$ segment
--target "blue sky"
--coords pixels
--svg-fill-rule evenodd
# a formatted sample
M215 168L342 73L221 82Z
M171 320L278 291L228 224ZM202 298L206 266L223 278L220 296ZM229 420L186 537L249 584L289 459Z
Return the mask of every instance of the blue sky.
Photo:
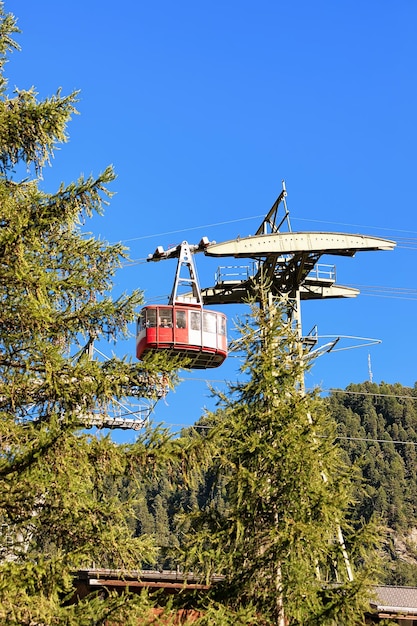
M51 168L44 171L44 190L54 192L61 181L69 183L81 174L97 174L112 163L118 175L110 190L116 192L103 218L94 218L85 228L111 242L124 241L137 264L123 269L117 276L114 294L142 287L148 304L168 297L174 277L175 261L153 264L142 262L159 244L165 247L186 240L196 244L203 235L216 242L254 233L281 190L281 180L285 178L293 230L320 230L368 234L397 240L395 252L358 253L354 259L321 259L336 264L338 283L361 288L359 298L306 303L302 310L304 331L317 324L320 334L378 338L383 342L377 346L333 353L319 358L307 378L307 386L340 387L369 379L368 353L374 381L397 382L412 386L417 379L414 344L417 302L416 267L417 240L416 205L417 135L417 4L413 1L306 1L179 1L131 2L39 0L35 3L5 3L5 10L15 13L22 32L17 39L23 51L14 53L6 67L10 90L35 86L40 98L52 95L61 86L63 94L80 89L78 114L68 126L69 141L58 150ZM154 419L178 426L192 423L209 403L206 381L236 380L237 358L231 358L219 369L185 374L181 386L156 408ZM202 286L211 286L219 262L199 254L196 261ZM108 349L134 354L134 339ZM225 308L232 329L234 316L245 313L245 307Z

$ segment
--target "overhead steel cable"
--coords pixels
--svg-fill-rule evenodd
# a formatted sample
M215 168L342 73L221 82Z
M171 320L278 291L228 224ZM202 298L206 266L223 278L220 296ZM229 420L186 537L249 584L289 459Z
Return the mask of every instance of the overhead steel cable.
M183 233L195 230L200 230L208 228L212 228L225 225L263 218L263 215L252 215L254 216L245 217L196 226L173 230L160 233L153 233L131 238L122 239L117 243L126 243L134 241L138 241L158 237ZM350 227L395 233L404 233L412 235L417 235L417 231L404 229L397 229L392 227L370 226L366 226L359 224L310 219L311 218L292 218L292 221L301 221L314 223L327 224L338 226L346 226ZM417 238L411 238L396 236L396 241L403 241L403 243L408 243L417 244Z

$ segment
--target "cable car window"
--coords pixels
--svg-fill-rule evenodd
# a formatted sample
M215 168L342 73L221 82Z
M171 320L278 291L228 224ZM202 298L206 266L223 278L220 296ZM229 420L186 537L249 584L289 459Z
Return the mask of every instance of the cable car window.
M159 312L159 324L161 327L165 327L169 328L172 327L172 309L163 309L161 308Z
M154 309L148 309L146 312L146 326L152 328L156 327L156 310Z
M218 318L218 330L219 334L224 335L226 335L226 322L224 317L219 315Z
M186 313L185 311L177 310L176 313L176 327L180 329L185 329L186 327Z
M198 331L202 330L201 329L201 320L200 311L191 311L190 314L190 326L191 330Z
M212 333L216 333L216 313L204 312L203 315L203 331Z

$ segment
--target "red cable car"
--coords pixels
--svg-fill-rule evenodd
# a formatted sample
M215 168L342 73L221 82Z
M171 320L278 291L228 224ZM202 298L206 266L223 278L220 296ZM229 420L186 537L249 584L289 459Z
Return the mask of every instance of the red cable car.
M204 238L198 246L191 246L186 242L165 252L160 246L148 260L157 261L164 258L178 257L178 261L175 281L168 305L150 305L143 308L138 319L137 330L136 357L141 360L148 353L163 353L179 357L185 360L185 366L194 369L204 369L221 366L227 355L226 316L222 313L204 309L191 252L201 251L209 244ZM191 287L191 292L180 296L178 293L180 286ZM188 270L189 278L181 278L181 271L185 266Z

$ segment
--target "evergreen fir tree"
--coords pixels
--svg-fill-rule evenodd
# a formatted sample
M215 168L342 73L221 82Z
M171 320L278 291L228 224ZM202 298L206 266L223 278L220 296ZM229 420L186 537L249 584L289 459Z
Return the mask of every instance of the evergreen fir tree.
M111 598L105 601L88 599L74 606L68 604L74 592L73 575L78 568L91 566L134 569L155 561L157 549L150 535L134 536L135 497L121 497L117 484L135 471L142 479L167 464L167 436L158 431L146 433L132 446L116 446L109 438L92 437L80 432L80 419L98 407L105 413L115 399L152 390L161 364L144 367L115 357L105 362L92 361L84 346L93 340L124 338L142 297L139 291L113 299L109 294L115 273L126 256L122 245L112 245L81 234L80 223L95 212L100 213L109 194L107 186L115 177L110 167L96 178L82 178L50 195L41 189L41 174L56 145L66 140L66 125L75 111L77 93L62 97L61 93L39 102L34 91L17 91L9 98L3 71L8 52L18 47L12 39L18 31L14 17L5 13L0 4L0 420L1 427L0 448L0 623L5 624L99 624L110 614L114 623L128 624L142 601ZM17 174L24 171L25 180Z
M352 529L348 521L352 493L349 472L335 443L335 424L329 417L323 402L314 394L303 394L301 382L306 362L300 358L299 342L281 309L265 305L266 296L262 307L253 306L250 318L240 323L239 348L244 351L244 362L241 368L242 379L230 387L228 393L219 395L219 409L204 418L204 426L211 426L204 438L213 458L213 475L226 479L227 507L221 512L209 500L204 509L195 512L187 553L188 565L207 574L223 573L225 577L222 600L230 608L253 605L259 622L294 625L325 624L363 624L364 611L369 608L369 576L375 562L375 532L372 528ZM344 552L341 530L345 538L349 559ZM347 566L353 568L354 576L352 581Z

